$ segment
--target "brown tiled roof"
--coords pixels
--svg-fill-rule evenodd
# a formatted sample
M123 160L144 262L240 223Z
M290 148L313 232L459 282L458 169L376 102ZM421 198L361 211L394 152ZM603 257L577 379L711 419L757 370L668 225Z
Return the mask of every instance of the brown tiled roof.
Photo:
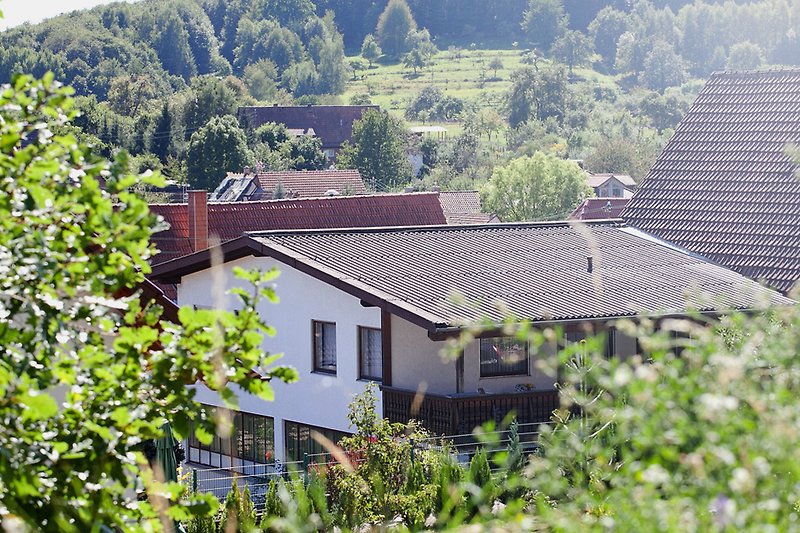
M238 237L246 232L279 229L301 229L423 225L436 225L446 223L436 193L392 194L349 196L245 202L208 203L208 235L217 237L223 242ZM151 211L162 216L170 225L170 229L155 234L152 239L160 251L153 264L184 256L193 252L189 239L188 208L185 204L155 204L150 206Z
M365 111L371 109L379 109L378 106L370 105L361 106L353 105L320 105L298 106L274 106L251 106L239 108L239 117L254 128L269 122L284 124L290 130L304 130L313 129L314 133L322 140L323 149L339 149L345 141L351 140L353 122L360 119Z
M481 224L499 221L495 215L482 212L480 197L478 191L445 191L439 193L439 199L448 224L454 224L458 225L469 224Z
M335 190L340 193L359 194L364 194L366 190L359 171L347 169L345 170L298 171L279 171L259 173L256 178L262 190L271 197L272 193L280 181L287 196L303 198L324 196L330 190Z
M498 324L504 317L504 310L496 302L504 302L506 311L518 317L537 321L620 317L624 316L680 314L691 308L703 311L759 307L765 304L790 305L792 301L734 272L687 253L615 221L576 225L565 223L365 229L342 231L275 232L248 234L261 252L287 262L382 307L415 318L419 324L436 330L486 318ZM455 290L469 303L459 305L450 298ZM591 273L588 268L588 256L594 259Z
M595 220L614 219L619 218L620 214L629 201L629 198L586 198L573 212L569 218L575 220Z
M800 277L800 183L795 174L798 167L785 152L787 146L800 144L800 69L754 72L726 72L712 75L622 215L631 225L727 266L753 279L761 280L787 293Z

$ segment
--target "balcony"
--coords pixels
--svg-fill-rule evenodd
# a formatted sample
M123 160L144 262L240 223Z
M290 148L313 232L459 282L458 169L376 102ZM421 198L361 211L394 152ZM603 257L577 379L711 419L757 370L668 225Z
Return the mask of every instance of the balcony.
M514 411L519 424L537 424L549 421L552 413L559 405L558 390L543 390L498 394L463 393L446 395L427 393L418 395L416 391L393 388L382 386L384 417L392 422L406 423L411 419L419 420L426 429L437 435L461 435L471 433L474 428L488 421L500 422L509 412Z

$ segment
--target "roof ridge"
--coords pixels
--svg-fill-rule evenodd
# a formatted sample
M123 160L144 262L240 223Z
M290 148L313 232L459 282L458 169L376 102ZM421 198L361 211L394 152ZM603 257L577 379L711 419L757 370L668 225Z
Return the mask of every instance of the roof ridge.
M251 237L267 237L275 235L348 234L393 233L415 232L422 233L429 233L445 231L462 232L468 230L492 230L538 228L564 228L578 225L595 226L627 227L622 219L616 218L615 219L583 220L570 220L527 222L493 223L454 225L445 224L439 225L413 226L394 226L318 229L276 230L255 231L245 233Z
M729 69L712 72L711 77L712 78L728 76L751 76L755 77L759 76L783 74L789 73L800 74L800 67L794 67L789 66L785 67L773 67L761 69Z

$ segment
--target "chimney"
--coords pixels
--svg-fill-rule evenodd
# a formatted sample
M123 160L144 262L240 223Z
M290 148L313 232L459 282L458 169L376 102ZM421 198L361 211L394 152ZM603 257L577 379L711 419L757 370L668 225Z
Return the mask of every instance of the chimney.
M208 248L208 221L207 194L207 190L190 190L188 193L188 236L193 253Z
M593 271L593 257L591 256L587 256L587 271L588 273L592 273Z

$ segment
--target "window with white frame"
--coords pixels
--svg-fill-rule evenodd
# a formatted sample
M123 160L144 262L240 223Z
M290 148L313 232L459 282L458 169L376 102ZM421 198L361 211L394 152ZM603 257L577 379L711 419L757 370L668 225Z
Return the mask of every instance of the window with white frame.
M314 363L314 371L336 374L336 323L317 321L312 321L313 337Z
M359 378L377 381L381 381L383 376L382 365L382 334L380 329L359 326Z
M516 376L529 374L529 352L527 342L521 341L514 337L480 338L480 377Z

